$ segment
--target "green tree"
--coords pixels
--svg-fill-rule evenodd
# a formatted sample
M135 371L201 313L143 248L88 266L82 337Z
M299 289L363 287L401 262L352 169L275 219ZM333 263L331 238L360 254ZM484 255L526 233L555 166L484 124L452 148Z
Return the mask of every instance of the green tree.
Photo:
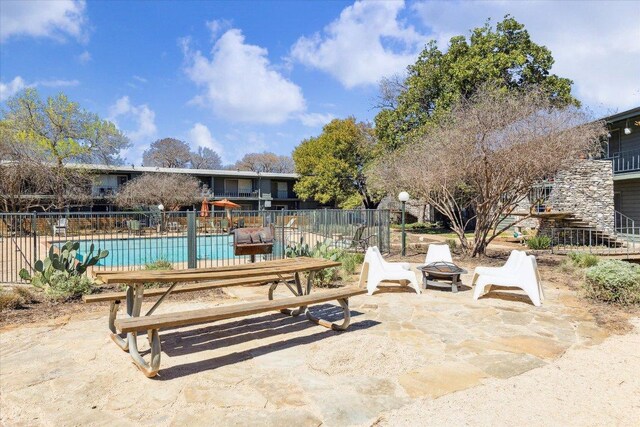
M372 209L376 208L380 200L380 195L371 191L367 184L365 172L371 161L375 158L379 145L370 124L358 123L352 117L345 119L335 119L323 127L322 134L305 140L292 152L296 172L301 175L294 188L297 194L304 199L312 199L325 204L331 203L342 208L353 208L361 206Z
M42 100L35 89L29 88L8 100L0 121L2 132L3 160L9 160L11 165L30 165L33 171L42 171L46 176L48 193L54 196L43 208L64 208L73 200L77 200L90 189L89 170L81 168L68 168L67 164L87 161L100 163L113 164L121 163L120 151L129 146L129 141L116 127L113 123L101 119L95 114L88 112L62 94ZM7 167L8 174L18 170Z
M420 54L416 63L409 66L406 79L395 78L385 79L381 82L380 111L375 118L376 133L380 141L389 149L396 149L409 139L418 135L448 112L460 98L469 99L482 84L489 84L506 91L518 91L531 85L545 90L554 106L580 105L571 94L572 81L550 73L554 60L549 49L533 42L524 26L508 15L493 30L488 20L484 26L473 30L469 39L462 35L451 38L447 52L440 51L435 41L431 41Z

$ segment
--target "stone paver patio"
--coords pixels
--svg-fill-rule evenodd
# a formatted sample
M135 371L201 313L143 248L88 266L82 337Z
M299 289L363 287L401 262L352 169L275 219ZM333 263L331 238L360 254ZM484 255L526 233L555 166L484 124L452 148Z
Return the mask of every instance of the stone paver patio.
M161 371L157 379L149 380L134 368L127 354L118 349L106 335L107 305L102 315L94 313L71 319L57 319L47 324L4 330L0 338L0 423L4 425L104 425L108 424L127 425L286 425L317 426L368 425L375 421L380 413L397 409L418 399L434 398L478 385L491 378L505 379L544 365L561 356L569 347L582 347L599 343L607 336L569 289L546 285L547 302L540 308L533 307L526 298L498 292L475 303L468 288L456 294L429 289L421 295L407 292L392 292L352 298L352 327L346 332L334 332L314 325L303 319L271 314L184 329L161 332L163 350ZM230 299L214 301L200 299L191 303L167 301L165 310L184 310L238 302ZM241 300L266 299L266 288L234 288L228 293ZM329 304L315 309L340 314ZM470 275L463 276L463 283L470 283Z

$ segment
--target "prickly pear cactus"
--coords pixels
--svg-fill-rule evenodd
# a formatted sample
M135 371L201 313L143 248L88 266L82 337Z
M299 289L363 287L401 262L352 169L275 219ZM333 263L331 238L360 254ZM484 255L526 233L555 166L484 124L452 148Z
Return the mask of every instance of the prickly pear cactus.
M37 261L34 265L34 270L41 275L44 283L49 285L52 274L57 271L63 272L70 276L78 276L82 275L86 272L88 267L96 265L102 259L106 258L110 252L98 249L95 256L93 255L95 248L93 244L91 245L88 253L82 257L82 260L78 260L78 251L81 243L69 241L59 248L58 253L53 246L50 247L47 258ZM20 272L20 277L26 280L31 280L31 277L26 269Z

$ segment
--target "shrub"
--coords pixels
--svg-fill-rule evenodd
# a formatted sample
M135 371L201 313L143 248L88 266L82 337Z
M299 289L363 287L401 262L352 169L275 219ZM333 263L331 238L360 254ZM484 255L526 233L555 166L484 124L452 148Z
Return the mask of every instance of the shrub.
M174 269L172 263L167 260L163 259L159 259L155 261L150 263L145 264L144 269L147 270L170 270Z
M316 242L315 248L305 243L303 238L299 243L288 245L285 251L286 257L294 258L303 256L317 258L321 258L342 263L342 267L329 268L316 272L314 278L314 285L320 287L326 287L331 285L342 277L353 274L358 264L363 262L364 258L364 254L354 253L350 253L342 249L331 247L332 240L328 239L323 242Z
M47 296L56 300L67 300L77 298L92 292L94 287L93 281L85 275L69 275L63 271L54 271L47 280L42 274L38 273L32 279L33 286L42 289Z
M447 231L443 226L442 222L414 222L416 223L405 224L405 230L418 233L437 234L442 233ZM401 229L401 224L392 224L391 228L399 230Z
M584 286L587 297L598 301L623 304L623 305L640 304L640 266L618 260L605 260L594 266L588 268L585 275L586 279Z
M162 271L173 270L173 266L172 263L165 259L159 259L153 262L145 264L144 269L147 270L153 270ZM172 283L160 282L148 282L143 284L145 289L150 288L167 287L172 285Z
M586 268L594 266L599 263L599 258L594 255L589 253L575 252L571 252L567 254L568 257L575 266L582 268Z
M345 253L340 260L342 263L342 269L346 275L350 275L354 274L358 265L364 263L364 255L359 253Z
M450 252L455 253L453 252L457 252L458 247L458 243L456 239L446 239L446 244L449 246Z
M551 238L548 236L535 236L527 239L527 245L529 249L536 250L542 250L551 248Z
M0 311L23 308L27 304L31 304L39 301L35 294L28 288L24 286L19 286L11 289L5 289L0 287Z

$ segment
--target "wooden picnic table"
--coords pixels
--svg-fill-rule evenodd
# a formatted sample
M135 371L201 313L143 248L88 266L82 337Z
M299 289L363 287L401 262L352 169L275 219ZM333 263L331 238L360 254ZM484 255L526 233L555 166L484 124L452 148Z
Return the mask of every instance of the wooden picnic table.
M155 304L150 308L144 316L150 316L172 292L185 292L234 286L269 284L268 299L273 301L273 295L278 285L283 284L297 297L310 295L315 273L327 268L338 267L342 263L321 259L300 257L231 266L161 271L134 271L96 272L96 278L106 284L120 284L127 285L126 293L99 294L86 296L84 302L111 302L109 321L110 337L120 347L127 352L136 341L135 332L128 332L126 338L120 335L116 327L116 318L121 300L125 299L128 318L139 317L144 296L159 297ZM144 283L157 282L171 283L169 287L162 289L144 289ZM306 312L306 305L293 310L284 308L280 312L293 316ZM306 286L303 287L300 274L306 273ZM188 284L185 282L198 282Z

